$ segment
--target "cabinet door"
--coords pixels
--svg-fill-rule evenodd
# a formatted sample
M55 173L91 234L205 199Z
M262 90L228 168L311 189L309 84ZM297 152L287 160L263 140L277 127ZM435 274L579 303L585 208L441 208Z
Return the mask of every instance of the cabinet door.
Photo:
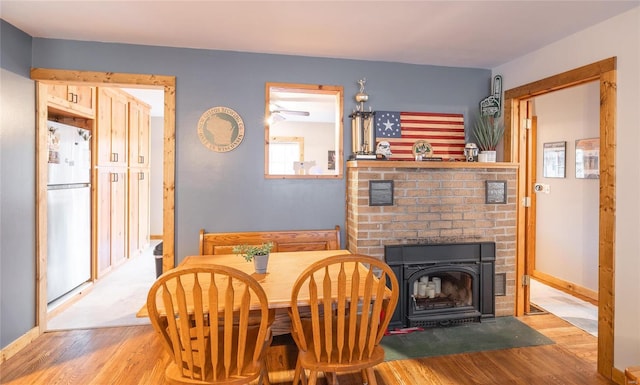
M68 90L69 94L73 95L74 101L78 106L78 108L83 108L91 111L95 111L95 98L96 100L95 91L95 87L87 86L69 86Z
M96 163L102 166L107 166L111 164L112 150L111 137L112 103L113 95L106 89L100 88L98 92L98 109L96 129L97 146Z
M130 100L129 103L129 143L128 141L130 167L137 167L139 164L139 140L140 110L138 107L136 102Z
M150 107L143 106L140 111L139 139L139 153L140 167L150 167Z
M138 206L139 218L138 223L139 229L138 233L139 237L139 245L141 250L142 250L149 246L150 242L150 169L144 169L140 170L138 182L139 184L139 195Z
M68 101L68 96L67 94L68 90L68 86L65 84L49 84L48 87L48 99L60 103L60 101Z
M111 171L103 169L98 169L96 181L97 201L97 234L96 238L97 262L97 275L99 277L110 271L112 265L111 260Z
M119 166L126 166L128 163L127 140L128 128L128 101L125 95L118 93L112 98L111 109L111 113L112 117L111 122L111 149L116 158L111 162Z
M140 254L142 250L149 245L149 184L149 169L130 169L129 174L129 256L131 257Z
M128 101L125 95L118 91L108 88L100 88L98 94L98 111L97 134L98 145L97 148L97 164L105 166L126 166L128 162L127 145L128 121Z
M127 173L125 169L111 172L111 261L114 266L119 264L125 261L128 255L127 250Z
M126 195L127 187L127 176L126 169L102 168L97 171L97 217L97 261L98 277L102 276L114 267L126 259L126 225L127 199Z
M129 103L129 158L130 166L135 167L149 167L149 152L150 108L146 105L132 98Z
M94 118L96 105L95 102L96 97L95 92L95 87L89 86L75 86L64 84L50 84L48 87L47 101L49 106L55 109L75 115L79 115L90 118Z
M129 169L129 221L128 225L129 231L129 256L131 257L136 255L140 252L141 246L139 240L139 190L140 184L139 182L140 174L139 170L133 169Z

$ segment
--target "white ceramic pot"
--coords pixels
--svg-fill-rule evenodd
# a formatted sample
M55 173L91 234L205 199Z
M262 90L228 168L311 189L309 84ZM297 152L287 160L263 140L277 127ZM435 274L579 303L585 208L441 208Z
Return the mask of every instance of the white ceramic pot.
M255 272L259 274L264 274L267 272L267 268L268 264L269 254L265 254L267 255L254 255L253 258Z
M496 162L496 151L481 151L478 156L478 161L481 162Z

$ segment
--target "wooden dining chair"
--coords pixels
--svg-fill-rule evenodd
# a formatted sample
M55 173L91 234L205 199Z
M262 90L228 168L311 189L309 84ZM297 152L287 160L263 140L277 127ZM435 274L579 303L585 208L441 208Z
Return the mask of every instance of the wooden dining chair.
M273 319L270 315L266 294L258 282L246 273L226 266L212 265L199 265L188 268L178 268L164 274L152 285L147 298L147 305L151 322L171 358L165 370L165 380L171 384L247 384L257 378L259 384L269 384L265 361L265 353L271 341L271 325Z
M293 385L297 385L300 380L306 384L306 370L309 370L309 385L315 385L320 371L335 378L337 373L344 372L361 371L364 384L377 385L373 367L384 361L384 349L379 345L392 316L398 301L399 285L394 273L386 263L376 258L360 255L338 255L316 262L301 273L292 289L290 316L292 320L292 335L299 350L293 381ZM298 298L300 293L309 293L310 303L299 303ZM302 316L300 311L303 307L307 308Z

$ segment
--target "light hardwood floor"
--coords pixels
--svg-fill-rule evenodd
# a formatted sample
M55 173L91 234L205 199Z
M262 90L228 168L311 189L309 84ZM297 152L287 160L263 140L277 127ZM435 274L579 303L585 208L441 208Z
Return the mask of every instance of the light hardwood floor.
M550 345L386 362L375 368L378 385L471 384L502 385L506 384L539 385L555 384L576 385L605 385L614 384L596 373L596 338L551 314L521 316L522 321L554 340L556 344ZM164 385L163 368L168 356L162 348L150 325L135 326L49 332L44 334L27 347L0 366L0 383L16 385L80 384L85 385L127 384ZM292 345L271 346L267 356L271 382L275 385L291 385L296 352ZM341 375L338 382L343 385L359 384L357 375ZM322 378L320 384L327 383Z

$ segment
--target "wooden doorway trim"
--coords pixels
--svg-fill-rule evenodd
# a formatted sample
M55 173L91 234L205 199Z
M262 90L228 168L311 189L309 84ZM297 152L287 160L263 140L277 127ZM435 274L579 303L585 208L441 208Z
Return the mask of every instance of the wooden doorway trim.
M170 76L147 74L134 74L33 68L31 72L31 79L36 81L37 96L36 111L37 115L36 128L36 211L37 215L36 224L36 277L37 325L41 335L46 329L47 315L46 276L47 258L46 254L47 236L47 212L46 201L47 179L47 139L46 132L47 108L46 99L38 97L42 92L43 88L42 82L60 82L98 86L105 85L122 87L155 88L164 90L164 144L163 179L163 272L173 268L175 264L174 250L175 216L174 209L175 193L175 97L176 81L175 76Z
M505 160L521 164L518 173L518 201L522 202L526 195L526 136L523 117L526 113L521 107L522 102L533 97L593 81L600 81L600 169L599 214L598 343L598 372L609 379L613 378L613 365L614 335L613 331L615 298L614 286L615 236L615 203L616 99L616 58L612 57L531 83L505 91L504 104L505 108L504 115L505 126L504 147ZM526 257L524 240L526 228L525 208L518 206L517 221L516 281L520 283L527 272L525 267ZM522 285L516 285L516 315L523 315L526 301Z

